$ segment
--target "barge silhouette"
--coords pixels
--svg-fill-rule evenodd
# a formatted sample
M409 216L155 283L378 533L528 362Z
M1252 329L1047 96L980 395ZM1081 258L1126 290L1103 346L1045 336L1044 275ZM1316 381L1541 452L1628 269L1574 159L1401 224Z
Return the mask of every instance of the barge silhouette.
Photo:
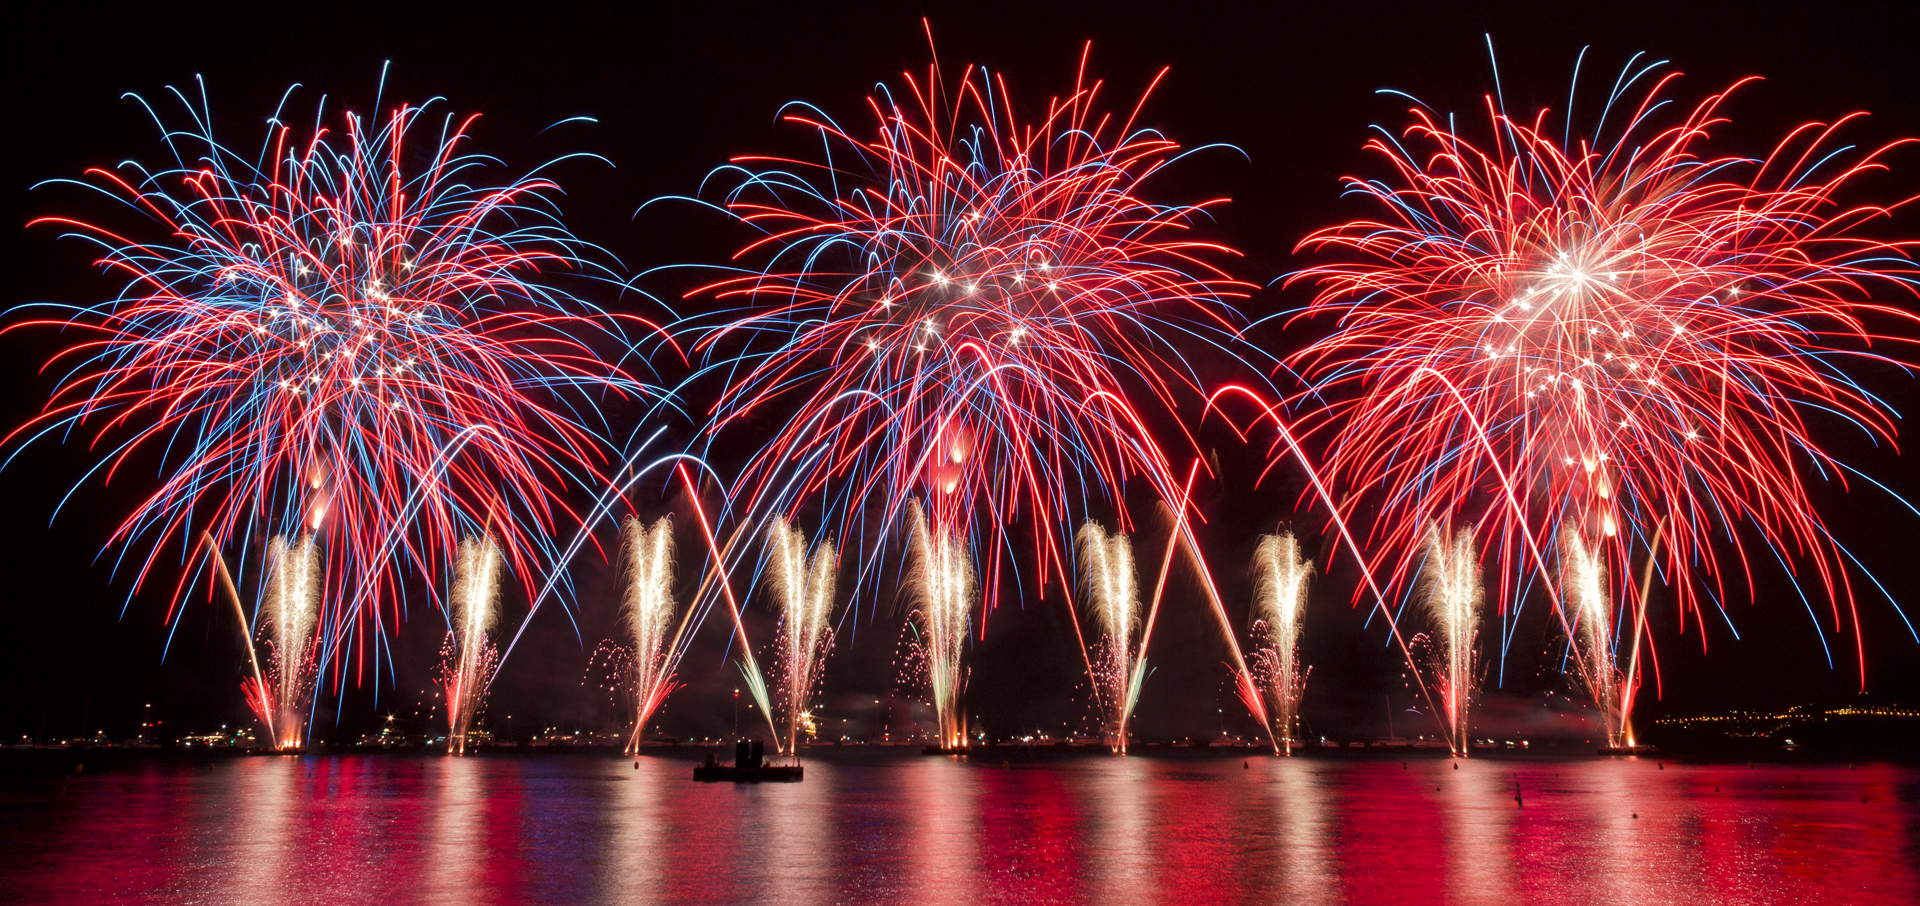
M698 782L732 782L736 783L783 782L798 782L804 779L804 767L796 763L789 765L774 765L766 763L762 743L757 740L749 741L744 739L737 742L735 748L736 759L732 765L719 764L713 752L707 753L705 761L694 769L693 779Z

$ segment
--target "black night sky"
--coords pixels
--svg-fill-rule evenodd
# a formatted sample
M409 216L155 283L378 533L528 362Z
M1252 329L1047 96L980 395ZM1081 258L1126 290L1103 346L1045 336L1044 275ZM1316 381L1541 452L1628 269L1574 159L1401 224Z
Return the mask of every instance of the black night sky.
M98 216L102 201L33 183L161 153L152 122L126 92L154 98L203 76L224 134L248 146L288 84L304 84L293 108L367 109L387 60L387 99L448 98L452 110L481 113L477 146L519 171L574 150L611 162L573 161L556 170L572 232L606 249L630 275L680 263L723 262L745 235L712 212L648 199L697 193L703 175L735 154L796 152L810 136L775 119L782 102L801 99L855 119L873 85L928 63L927 16L943 64L981 63L1007 75L1015 94L1039 102L1069 86L1084 42L1111 104L1130 103L1163 65L1172 67L1145 119L1185 145L1233 144L1187 161L1161 190L1181 200L1231 196L1210 233L1246 254L1235 275L1263 286L1306 263L1292 248L1310 230L1365 213L1340 197L1339 177L1377 166L1360 151L1370 124L1403 124L1407 102L1375 91L1400 88L1439 109L1472 113L1493 83L1485 36L1493 40L1510 109L1563 105L1575 56L1588 45L1587 72L1610 76L1639 50L1686 73L1670 94L1688 105L1748 74L1766 78L1738 94L1715 147L1756 154L1795 124L1870 110L1849 137L1865 147L1920 133L1920 9L1908 5L1462 4L1036 5L795 4L734 13L721 3L589 12L570 4L518 4L509 10L261 4L222 13L196 7L112 12L72 3L42 5L7 22L7 153L0 199L6 303L99 300L116 288L91 265L91 248L24 225L40 215ZM175 626L163 622L171 576L136 596L98 552L148 475L83 485L52 524L47 519L94 458L80 442L31 446L0 474L6 538L0 552L0 738L132 734L144 704L181 732L249 720L240 690L245 658L230 611L195 594ZM1739 590L1728 607L1741 638L1716 620L1682 635L1655 609L1664 694L1642 693L1641 717L1851 699L1860 689L1851 632L1827 632L1832 668L1807 610L1780 574L1755 563L1756 603ZM993 735L1088 724L1086 682L1057 596L1042 602L1007 600L974 653L968 708ZM1381 622L1351 604L1355 572L1341 559L1315 588L1301 653L1313 667L1304 717L1321 734L1382 734L1388 700L1400 720L1415 702ZM596 558L576 567L585 598L576 618L545 610L497 683L489 717L516 727L614 728L619 719L587 677L588 653L613 631L611 569ZM1191 583L1179 584L1155 643L1137 726L1142 738L1213 735L1252 728L1229 688L1224 646ZM1295 511L1298 478L1284 470L1255 489L1262 460L1214 423L1201 435L1223 460L1224 482L1201 492L1210 522L1200 533L1236 618L1244 618L1254 537L1284 524L1317 531L1319 516ZM1919 516L1862 482L1814 491L1834 532L1911 612L1920 598ZM874 700L899 692L893 674L902 610L885 601L844 628L824 680L828 719L876 732ZM1552 719L1542 697L1567 694L1557 627L1532 601L1499 676L1491 677L1480 724L1528 735ZM412 721L429 692L442 618L421 603L394 644L403 665L398 682L347 690L337 731L322 723L319 736L345 742L390 712ZM720 658L727 626L710 619L661 721L694 736L728 731L736 672ZM1920 703L1920 646L1887 600L1862 583L1867 688L1872 700ZM60 337L42 329L0 336L5 424L18 425L39 411L53 382L37 370ZM1920 500L1915 459L1836 433L1832 449L1909 500ZM1861 190L1884 202L1920 194L1920 146L1892 154L1893 171L1862 181ZM1903 415L1920 403L1920 382L1891 370L1857 376ZM1246 304L1254 319L1303 303L1305 290L1266 287ZM686 272L645 276L638 287L682 309ZM604 306L663 317L645 294L606 292ZM1298 347L1304 338L1265 328L1254 339L1275 352ZM1913 236L1920 224L1911 210L1874 229ZM634 501L644 515L668 510L656 489ZM692 574L696 549L683 541L683 573ZM508 596L510 619L525 611L524 597ZM581 115L598 122L542 129Z

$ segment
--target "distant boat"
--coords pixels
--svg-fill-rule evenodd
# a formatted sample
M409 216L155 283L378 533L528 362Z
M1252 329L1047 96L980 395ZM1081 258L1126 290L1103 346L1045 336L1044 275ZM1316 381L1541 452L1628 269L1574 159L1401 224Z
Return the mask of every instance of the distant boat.
M721 765L712 752L707 753L705 762L694 769L693 779L699 782L800 782L804 776L804 767L798 764L784 765L772 765L765 763L762 742L741 740L736 745L736 762L731 765Z

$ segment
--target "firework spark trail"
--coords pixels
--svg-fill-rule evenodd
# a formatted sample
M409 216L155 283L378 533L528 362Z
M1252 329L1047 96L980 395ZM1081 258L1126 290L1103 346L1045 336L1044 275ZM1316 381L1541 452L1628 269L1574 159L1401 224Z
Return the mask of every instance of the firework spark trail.
M1144 648L1134 643L1134 631L1141 621L1138 582L1129 537L1119 533L1108 535L1097 521L1089 520L1080 529L1077 540L1081 573L1091 610L1101 630L1102 638L1093 678L1097 686L1097 697L1106 712L1104 726L1109 749L1117 754L1127 753L1128 728L1144 676Z
M1256 677L1274 704L1269 713L1285 754L1290 754L1293 744L1298 741L1299 707L1309 673L1300 666L1298 646L1303 625L1307 586L1313 570L1313 562L1304 560L1297 541L1290 532L1261 537L1255 555L1254 637L1265 644L1255 653Z
M1824 447L1810 425L1815 412L1837 416L1876 440L1892 440L1894 415L1842 366L1902 360L1869 348L1880 341L1912 342L1915 316L1869 300L1876 287L1911 291L1916 276L1907 244L1862 236L1861 226L1890 209L1842 206L1835 199L1880 164L1889 146L1850 157L1833 142L1840 123L1800 126L1762 160L1703 154L1731 88L1674 117L1661 96L1675 76L1636 58L1621 75L1592 134L1550 129L1544 109L1529 120L1508 116L1495 97L1486 98L1492 144L1483 147L1421 107L1405 136L1368 143L1391 164L1391 178L1348 181L1352 192L1375 203L1382 216L1319 231L1301 248L1339 255L1289 278L1317 283L1316 298L1296 317L1330 319L1335 329L1286 361L1312 385L1300 398L1304 430L1324 445L1328 476L1377 515L1370 531L1397 585L1416 567L1429 525L1465 525L1479 540L1481 557L1502 564L1493 587L1506 652L1525 589L1540 579L1573 645L1590 609L1630 610L1631 601L1560 599L1552 550L1580 550L1602 573L1629 576L1636 558L1655 559L1675 595L1678 629L1704 616L1702 595L1720 607L1729 579L1751 579L1751 549L1798 554L1831 605L1827 631L1861 633L1847 553L1812 506L1805 475L1846 480L1848 469ZM1665 525L1665 547L1648 542Z
M962 663L963 649L971 630L971 604L976 593L975 576L965 544L954 530L930 524L917 503L908 506L913 550L904 583L909 588L920 635L919 646L924 662L942 749L960 749L966 747L965 722L959 706L967 678Z
M574 518L558 495L572 483L599 486L606 426L577 391L659 396L602 359L596 346L629 347L617 320L552 285L550 271L600 275L584 256L597 252L565 231L553 202L559 187L538 176L489 185L493 160L466 150L471 122L403 103L369 119L348 111L331 130L323 108L308 132L294 127L284 99L255 158L223 145L203 91L198 102L175 92L193 120L189 128L169 127L157 107L148 105L174 159L156 170L133 163L77 181L147 218L125 229L60 218L40 220L102 247L101 267L127 280L117 297L91 306L40 306L53 314L7 328L56 327L75 337L47 365L62 374L44 414L9 435L15 445L84 429L107 453L88 474L110 478L124 465L157 456L163 481L120 524L108 542L135 571L134 593L153 575L169 542L209 533L218 547L246 548L249 538L313 533L324 555L320 652L343 679L348 662L369 667L400 618L402 584L415 574L437 589L460 538L490 524L515 571L531 582L549 539ZM195 576L180 578L168 616L174 619Z
M274 719L274 709L269 691L273 687L261 667L255 648L253 627L235 581L210 533L202 532L202 540L215 566L215 575L233 607L242 632L241 636L248 655L251 677L243 683L243 691L249 706L262 722L270 743L277 746L280 738Z
M1433 707L1435 699L1419 671L1407 638L1401 631L1395 612L1388 606L1386 594L1373 561L1365 552L1344 513L1347 506L1334 496L1316 461L1303 449L1294 425L1272 404L1251 388L1227 383L1209 397L1208 410L1218 410L1226 417L1222 402L1230 398L1240 398L1252 403L1264 418L1271 422L1277 434L1268 470L1276 468L1290 456L1298 465L1307 479L1307 494L1325 508L1330 525L1360 569L1362 584L1356 591L1356 599L1363 590L1372 595L1375 611L1388 627L1390 637L1401 652L1424 699ZM1273 735L1273 725L1266 717L1250 672L1242 664L1240 696ZM1213 597L1217 616L1224 621L1225 613L1208 575L1201 569L1203 584ZM1183 520L1176 520L1177 534L1192 551L1191 532ZM1240 425L1229 418L1228 422L1244 440L1251 425ZM1281 741L1275 735L1272 740L1278 753ZM1437 717L1438 707L1431 709Z
M921 501L937 525L951 526L983 553L985 614L997 606L1004 566L1030 559L1041 599L1056 580L1071 611L1073 526L1095 503L1116 507L1121 531L1132 524L1121 491L1127 477L1138 476L1169 502L1179 491L1165 452L1135 400L1176 417L1180 399L1204 393L1186 352L1196 348L1238 361L1240 316L1230 302L1248 290L1211 262L1233 251L1195 238L1193 228L1220 200L1169 206L1148 201L1141 185L1186 153L1164 135L1134 125L1150 90L1125 117L1105 113L1083 57L1073 90L1031 123L1021 123L1003 78L974 68L945 85L936 63L897 96L884 90L869 101L879 127L862 140L814 108L794 104L786 118L818 132L835 157L830 165L744 157L722 172L737 180L726 209L766 235L740 253L765 264L703 291L744 305L683 324L725 385L711 414L709 438L775 407L795 414L744 468L739 481L746 524L818 502L858 563L857 587L879 592L883 551L871 539L893 539L909 501ZM1030 518L1032 558L1019 557L1009 526ZM1237 665L1245 662L1225 616L1221 624Z
M1160 503L1162 513L1170 524L1170 531L1151 599L1147 608L1139 646L1140 653L1129 681L1129 690L1136 700L1145 678L1146 653L1150 644L1175 555L1180 548L1179 539L1185 529L1185 521L1191 510L1192 488L1199 473L1200 461L1196 458L1191 464L1177 504L1170 501ZM1089 676L1095 673L1089 665Z
M469 734L481 711L500 655L491 635L499 616L498 608L503 560L499 549L490 536L478 540L470 538L462 541L458 548L453 587L450 597L452 624L443 656L441 675L449 728L447 746L448 754L466 754Z
M744 627L742 603L734 594L727 573L730 558L722 551L699 497L699 490L683 462L677 462L675 469L693 507L710 558L711 568L706 571L700 591L696 593L696 606L689 611L689 617L699 616L694 622L695 628L702 623L714 600L704 594L709 585L717 585L725 601L727 612L734 631L734 639L740 646L740 661L737 665L749 688L755 704L767 722L770 738L777 740L779 736L763 672L759 667ZM744 532L739 527L727 546L735 550ZM682 637L686 639L685 630L688 622L683 620ZM702 598L708 602L707 606L697 606Z
M304 747L317 673L315 636L324 578L314 536L310 534L293 538L275 537L268 543L267 572L261 609L265 629L270 632L268 681L271 689L249 690L248 700L274 737L273 746L281 750Z
M1457 757L1468 756L1469 711L1476 691L1477 667L1475 652L1483 593L1474 541L1470 530L1447 531L1436 524L1429 528L1422 578L1424 606L1435 628L1433 635L1438 648L1439 689L1449 743Z
M741 305L684 322L710 372L725 380L710 418L709 445L764 411L792 412L736 481L746 525L818 504L859 567L856 588L878 593L885 544L898 536L909 503L925 507L931 522L959 533L980 553L985 611L996 606L1006 565L1031 563L1039 598L1057 580L1071 608L1073 528L1094 504L1114 506L1123 532L1131 524L1121 493L1126 478L1140 476L1166 501L1179 491L1165 452L1134 401L1152 401L1155 412L1175 413L1182 398L1202 399L1201 382L1182 347L1236 354L1241 317L1229 302L1248 290L1211 263L1232 250L1195 238L1193 228L1218 202L1162 206L1146 199L1139 189L1186 152L1166 137L1102 108L1099 82L1085 79L1085 61L1070 94L1049 102L1038 120L1022 123L1002 78L979 68L944 83L938 64L869 100L877 127L859 138L814 108L792 104L784 118L818 132L833 154L831 165L744 157L716 174L737 181L725 208L765 235L740 253L759 265L700 291ZM1029 519L1032 556L1019 555L1010 526Z
M837 563L832 541L822 542L809 560L804 532L777 517L769 524L767 542L771 589L781 616L779 645L781 682L780 699L787 725L783 754L796 754L798 739L823 671L825 658L832 645L834 632L829 622L833 607Z
M679 657L685 652L668 633L676 608L671 594L674 580L674 543L671 521L663 516L649 529L634 517L628 517L623 524L621 609L631 641L631 698L635 708L634 728L625 750L630 755L638 752L646 723L675 688Z
M1560 565L1561 598L1572 616L1574 640L1572 654L1580 678L1594 700L1609 746L1626 746L1626 713L1622 694L1624 679L1618 672L1614 646L1613 607L1608 587L1606 565L1599 552L1589 548L1570 527L1561 536Z

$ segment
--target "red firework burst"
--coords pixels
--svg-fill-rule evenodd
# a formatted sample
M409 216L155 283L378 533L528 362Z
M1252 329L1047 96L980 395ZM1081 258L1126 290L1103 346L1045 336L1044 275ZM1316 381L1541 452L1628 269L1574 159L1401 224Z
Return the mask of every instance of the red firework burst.
M705 291L745 304L701 331L700 348L719 355L730 379L712 413L714 437L758 413L781 412L774 439L752 456L741 481L748 512L785 513L819 500L842 536L866 544L858 525L871 506L891 525L911 499L924 498L935 521L965 534L980 530L990 552L1009 546L1006 527L1024 516L1033 520L1034 567L1072 585L1072 528L1090 500L1119 502L1124 480L1140 475L1168 501L1179 491L1167 454L1130 396L1149 397L1167 411L1201 386L1178 341L1222 344L1234 335L1237 316L1226 302L1247 289L1209 262L1232 251L1192 235L1192 223L1217 202L1167 206L1144 200L1143 184L1180 156L1180 146L1156 132L1102 110L1099 83L1085 80L1085 58L1072 92L1048 103L1037 122L1020 122L1004 79L977 68L943 86L937 66L905 80L905 101L883 94L870 99L874 128L862 139L811 108L795 109L786 119L819 131L836 153L829 165L751 157L734 162L742 183L728 198L729 211L767 234L740 254L768 262L753 273L714 284ZM983 587L994 594L999 556Z
M1414 575L1429 525L1466 525L1477 531L1483 557L1499 564L1496 600L1507 617L1535 578L1556 598L1555 549L1567 539L1595 552L1623 587L1601 611L1625 614L1606 634L1626 672L1593 681L1621 684L1630 709L1648 578L1656 565L1675 593L1680 627L1726 599L1728 578L1751 577L1752 561L1776 557L1831 602L1831 628L1860 634L1846 554L1808 497L1809 477L1845 480L1849 471L1820 440L1836 416L1878 440L1893 437L1892 412L1848 376L1849 365L1905 361L1874 349L1883 340L1912 341L1913 315L1872 299L1875 290L1909 293L1916 273L1906 244L1871 238L1862 227L1890 208L1842 204L1842 192L1875 169L1892 145L1849 158L1833 145L1840 122L1797 127L1761 160L1706 153L1731 90L1713 95L1681 117L1661 120L1662 93L1675 76L1648 66L1625 72L1595 134L1568 142L1550 135L1547 111L1516 119L1488 97L1489 144L1481 145L1419 108L1404 136L1367 144L1390 164L1389 177L1348 182L1380 215L1315 232L1301 246L1333 258L1290 277L1315 284L1318 294L1297 317L1332 320L1333 331L1287 359L1313 386L1294 401L1325 444L1327 469L1349 502L1376 507L1372 530L1402 584ZM1557 607L1573 637L1581 608Z

